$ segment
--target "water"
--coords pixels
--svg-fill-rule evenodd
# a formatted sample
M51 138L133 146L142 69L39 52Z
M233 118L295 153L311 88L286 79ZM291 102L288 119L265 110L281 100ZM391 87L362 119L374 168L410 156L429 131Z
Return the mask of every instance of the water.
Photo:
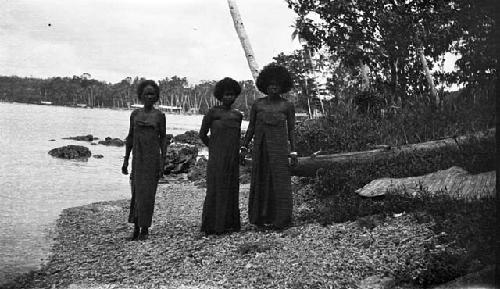
M7 279L15 273L24 272L37 268L46 257L50 246L46 239L61 211L66 208L102 201L122 199L130 196L128 177L121 174L122 159L125 149L100 145L91 145L87 142L83 142L61 139L66 137L91 134L100 139L107 137L125 138L128 132L130 111L105 109L91 109L6 103L0 103L0 201L2 205L0 211L0 282ZM50 149L71 144L85 145L95 154L101 154L105 157L101 159L89 158L88 162L57 159L47 154ZM193 129L198 130L202 119L202 115L176 115L166 114L167 132L175 135Z

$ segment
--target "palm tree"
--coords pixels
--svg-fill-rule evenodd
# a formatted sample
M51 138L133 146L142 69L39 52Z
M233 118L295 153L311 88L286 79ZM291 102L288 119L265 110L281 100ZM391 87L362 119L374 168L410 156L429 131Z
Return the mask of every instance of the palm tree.
M299 16L296 20L294 26L294 30L291 36L292 40L297 39L302 46L305 53L305 59L307 59L307 66L311 73L312 78L316 81L317 76L316 76L313 58L312 57L312 49L308 43L308 42L304 36L310 31L312 24L305 21L305 19L303 16ZM312 117L312 113L311 109L310 98L307 94L307 100L309 116ZM320 99L321 109L324 114L324 109L322 100ZM304 79L306 90L308 90L307 79ZM318 92L315 83L312 91Z
M248 37L245 30L238 8L234 0L227 0L229 8L234 24L234 26L239 38L243 49L253 78L255 82L259 73L259 68L257 63Z

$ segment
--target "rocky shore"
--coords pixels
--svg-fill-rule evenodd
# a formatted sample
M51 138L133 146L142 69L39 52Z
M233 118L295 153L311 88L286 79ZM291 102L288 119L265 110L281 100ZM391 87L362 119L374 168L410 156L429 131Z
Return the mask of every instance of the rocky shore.
M173 181L168 184L161 184L158 191L153 224L149 240L143 241L126 241L133 228L127 222L128 200L96 203L64 210L57 223L56 234L49 262L39 270L19 277L11 284L4 284L2 288L233 288L412 288L408 287L394 287L393 277L386 272L395 272L409 255L422 253L427 242L434 237L429 223L418 223L413 216L404 214L381 220L381 225L368 229L358 222L348 222L323 226L319 224L297 222L291 227L282 231L260 231L248 223L247 212L248 185L241 185L240 204L242 216L242 230L238 233L206 237L199 233L200 219L205 190L190 183ZM310 209L304 203L295 205L293 214L298 215Z

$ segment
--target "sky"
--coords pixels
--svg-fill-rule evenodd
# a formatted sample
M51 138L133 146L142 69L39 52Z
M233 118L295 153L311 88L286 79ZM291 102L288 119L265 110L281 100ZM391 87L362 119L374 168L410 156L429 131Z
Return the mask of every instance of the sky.
M228 76L238 80L252 79L244 53L235 30L226 0L0 0L0 75L44 78L57 76L68 77L89 73L92 78L114 83L126 78L138 76L156 80L174 76L186 77L191 84L204 80L218 80ZM273 57L282 52L288 53L300 47L299 41L291 39L295 14L287 6L285 0L236 0L259 67L272 62Z

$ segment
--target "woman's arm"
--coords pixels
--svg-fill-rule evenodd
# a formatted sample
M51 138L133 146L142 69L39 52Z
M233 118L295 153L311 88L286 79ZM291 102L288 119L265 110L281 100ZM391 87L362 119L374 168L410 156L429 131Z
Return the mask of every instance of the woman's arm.
M199 136L203 143L208 147L209 145L209 138L208 133L211 125L212 119L213 110L211 108L203 118L201 127L199 132Z
M294 134L295 122L295 108L293 103L289 102L288 104L287 113L287 119L288 137L290 145L290 148L291 152L295 152L295 138Z
M163 176L164 162L166 156L167 146L168 146L166 134L166 119L164 113L160 112L159 134L161 155L160 164L159 176L160 178Z
M242 146L245 147L247 147L254 135L255 130L256 112L257 114L256 104L257 106L256 102L254 102L251 108L250 114L250 118L247 131L246 132Z
M130 117L129 132L127 138L126 136L125 145L125 152L124 161L122 167L122 173L124 174L128 174L128 164L131 151L133 147L134 124L134 120L136 113L135 109L131 114Z
M160 117L160 122L159 126L160 130L159 129L160 147L162 159L164 159L166 155L167 145L168 147L168 141L166 135L166 118L164 114L165 113L160 112L161 116Z
M293 103L289 102L288 104L287 111L287 119L288 137L290 145L290 150L291 166L294 167L298 164L297 152L295 150L295 137L294 133L295 123L295 108Z

